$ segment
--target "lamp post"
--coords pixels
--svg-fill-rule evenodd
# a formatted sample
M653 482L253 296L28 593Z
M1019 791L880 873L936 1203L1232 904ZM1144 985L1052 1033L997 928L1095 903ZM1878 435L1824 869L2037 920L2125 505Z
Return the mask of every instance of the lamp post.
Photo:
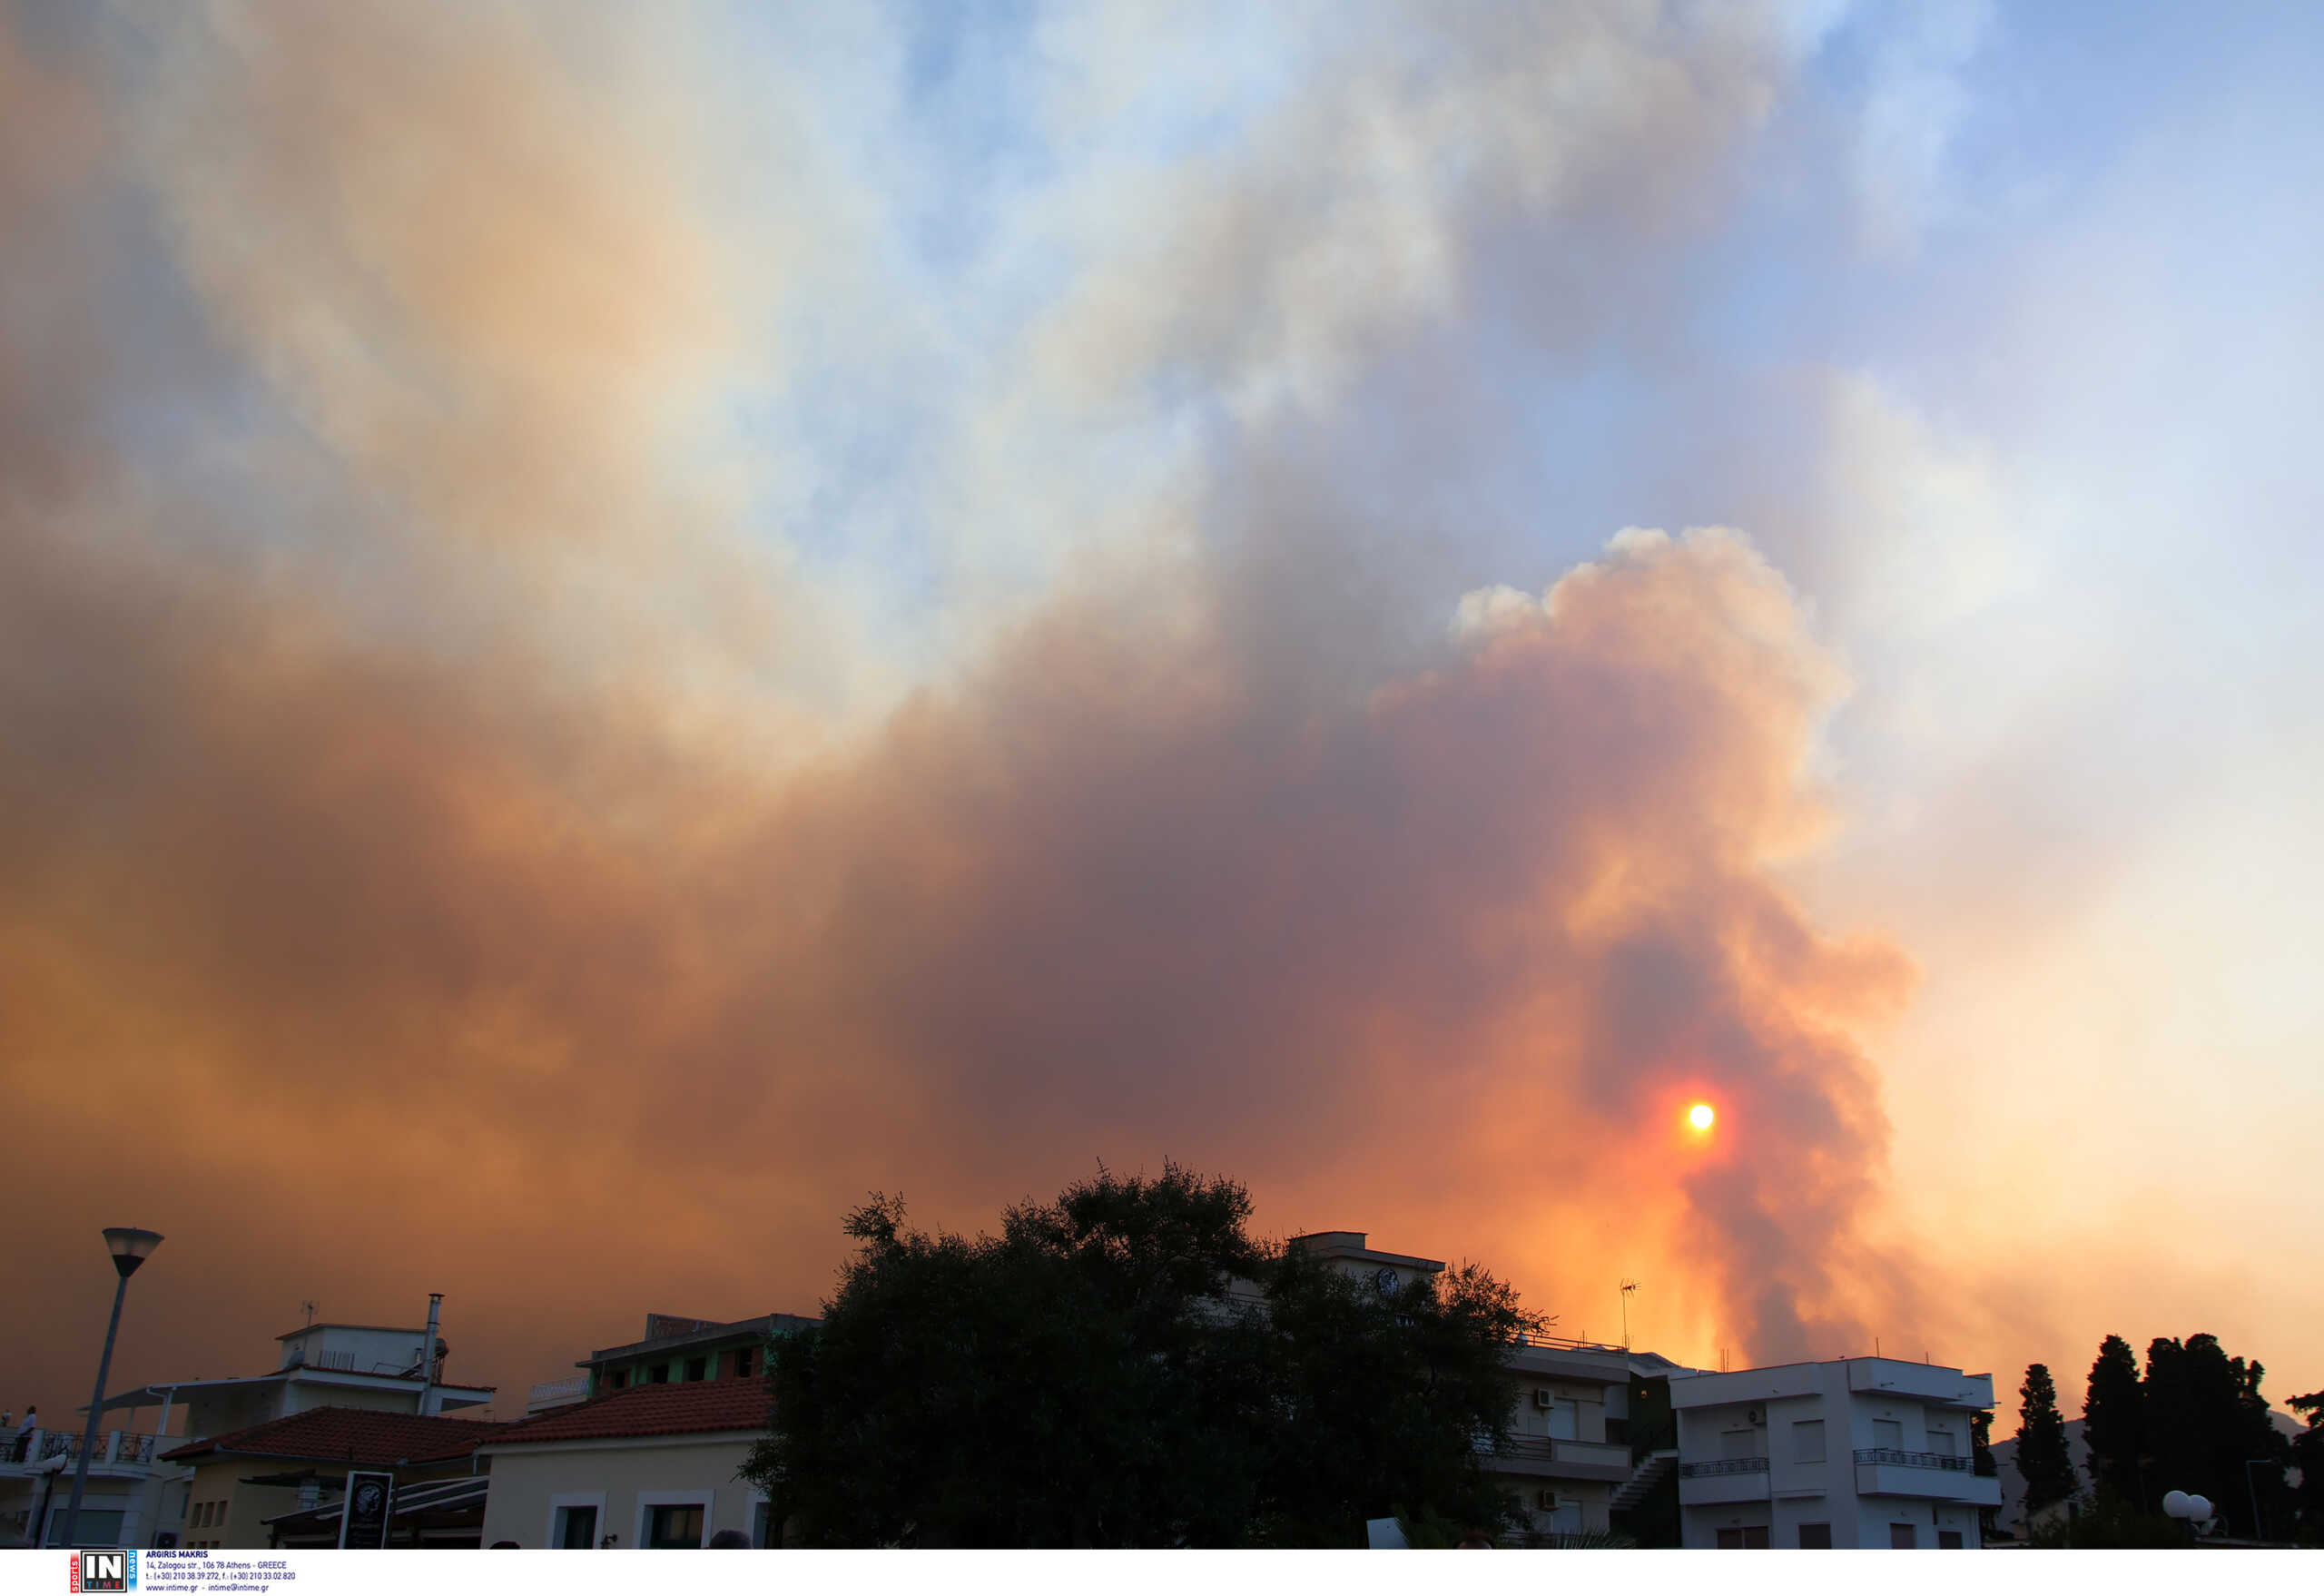
M133 1227L107 1227L103 1233L117 1272L118 1282L89 1416L79 1455L65 1522L64 1538L68 1546L77 1544L77 1530L91 1460L96 1443L111 1358L123 1305L127 1280L162 1241L161 1234Z

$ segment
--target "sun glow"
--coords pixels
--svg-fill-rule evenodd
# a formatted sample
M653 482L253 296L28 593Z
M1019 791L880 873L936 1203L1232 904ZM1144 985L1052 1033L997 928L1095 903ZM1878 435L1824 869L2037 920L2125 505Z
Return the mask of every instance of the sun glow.
M1708 1131L1715 1122L1716 1115L1711 1106L1706 1103L1696 1103L1688 1112L1688 1118L1692 1127L1699 1131Z

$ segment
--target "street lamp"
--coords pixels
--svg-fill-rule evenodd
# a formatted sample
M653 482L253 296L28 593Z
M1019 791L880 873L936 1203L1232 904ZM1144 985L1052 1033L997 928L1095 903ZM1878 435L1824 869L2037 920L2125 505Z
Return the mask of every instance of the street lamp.
M2189 1522L2191 1532L2197 1534L2202 1533L2202 1526L2211 1521L2214 1512L2213 1505L2208 1498L2174 1490L2166 1493L2161 1504L2166 1516Z
M78 1545L78 1522L92 1457L96 1443L111 1358L123 1305L127 1280L162 1241L161 1234L133 1227L107 1227L103 1233L118 1275L117 1288L79 1457L64 1528L64 1538L68 1545Z

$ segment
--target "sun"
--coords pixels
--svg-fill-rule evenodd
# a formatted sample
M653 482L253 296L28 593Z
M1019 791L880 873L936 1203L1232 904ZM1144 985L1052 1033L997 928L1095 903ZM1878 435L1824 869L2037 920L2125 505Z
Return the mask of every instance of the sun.
M1716 1119L1715 1112L1709 1104L1698 1102L1690 1108L1687 1117L1690 1124L1699 1131L1708 1131Z

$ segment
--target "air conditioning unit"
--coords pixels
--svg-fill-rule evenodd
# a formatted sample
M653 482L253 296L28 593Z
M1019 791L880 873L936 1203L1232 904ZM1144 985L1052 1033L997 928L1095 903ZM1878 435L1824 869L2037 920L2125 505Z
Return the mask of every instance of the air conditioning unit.
M1554 1490L1543 1489L1537 1492L1536 1500L1537 1508L1541 1512L1553 1512L1557 1511L1560 1505L1559 1493Z
M1747 1411L1747 1423L1754 1426L1760 1426L1766 1423L1764 1410L1758 1408L1752 1408Z
M1552 1408L1555 1399L1553 1392L1550 1389L1536 1387L1533 1392L1533 1402L1536 1408L1545 1410Z

